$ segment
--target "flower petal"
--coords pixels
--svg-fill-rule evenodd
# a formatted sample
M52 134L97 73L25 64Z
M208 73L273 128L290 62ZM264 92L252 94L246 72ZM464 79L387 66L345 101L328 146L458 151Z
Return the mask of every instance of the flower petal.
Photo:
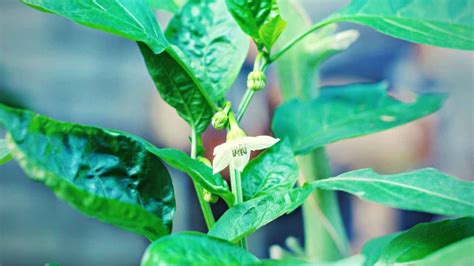
M250 151L247 152L247 153L240 156L233 157L230 162L230 163L234 168L240 172L244 172L243 171L245 167L248 163L250 159Z
M224 150L223 152L220 152L216 154L213 160L213 174L215 174L221 171L227 167L232 159L233 159L231 151Z
M268 148L272 146L277 143L280 139L271 137L269 136L259 136L255 137L245 137L241 139L239 139L242 144L246 146L249 150L253 151Z
M213 151L213 155L217 155L217 154L226 152L230 152L230 149L234 146L232 142L225 142L215 147Z

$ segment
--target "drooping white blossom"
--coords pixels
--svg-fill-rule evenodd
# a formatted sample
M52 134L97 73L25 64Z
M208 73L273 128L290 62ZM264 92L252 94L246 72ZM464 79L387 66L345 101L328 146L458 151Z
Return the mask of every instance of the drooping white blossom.
M213 172L214 174L220 172L228 166L230 166L239 171L242 172L248 163L250 159L250 152L257 150L265 149L270 147L279 141L279 139L268 136L264 136L250 137L245 136L237 139L230 140L214 148Z

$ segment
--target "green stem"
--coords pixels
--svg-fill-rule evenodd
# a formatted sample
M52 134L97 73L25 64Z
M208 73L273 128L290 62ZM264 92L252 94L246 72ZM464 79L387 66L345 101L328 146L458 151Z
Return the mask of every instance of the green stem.
M233 193L236 200L235 203L236 205L242 203L243 203L243 194L242 189L240 172L233 167L229 166L230 177L232 193ZM239 241L239 245L244 249L247 250L247 241L245 237Z
M212 228L215 223L215 219L212 212L211 206L210 206L209 202L205 201L204 196L204 191L201 185L193 180L194 185L196 192L200 205L208 230ZM196 131L192 128L192 134L191 138L192 142L191 151L191 158L196 159L197 155L197 135Z
M247 108L253 97L255 93L255 91L248 88L247 89L239 105L237 115L237 121L240 122L247 109ZM269 64L268 63L264 55L261 51L257 56L254 63L253 71L260 71L265 72Z
M283 48L270 57L270 63L274 62L291 48L296 44L307 36L314 31L315 31L324 27L334 22L335 22L335 20L331 18L330 18L314 25L306 31L291 41Z
M348 241L344 229L337 199L335 193L331 191L318 190L307 199L303 205L303 217L305 232L305 245L306 253L309 259L315 261L331 261L339 259L348 255ZM308 182L322 179L330 177L330 170L326 154L324 148L319 148L306 155L297 158L301 173L300 183Z

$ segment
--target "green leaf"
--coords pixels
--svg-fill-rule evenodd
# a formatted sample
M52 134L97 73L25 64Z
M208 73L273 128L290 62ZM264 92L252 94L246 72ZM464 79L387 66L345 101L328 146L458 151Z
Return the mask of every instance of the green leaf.
M4 164L13 159L13 158L7 146L7 143L5 139L0 139L0 165Z
M410 172L392 175L380 175L376 173L371 169L365 169L349 172L332 178L315 181L310 184L316 188L330 190L341 190L355 195L363 199L390 206L395 208L418 211L433 213L443 215L451 215L474 216L474 182L464 181L445 174L433 168L426 168Z
M47 0L22 0L22 2L34 8L59 15L67 18L75 22L86 26L115 34L136 41L144 42L157 54L162 52L169 44L164 37L161 29L155 18L153 13L144 0Z
M394 234L389 234L384 236L373 239L366 243L363 247L361 252L364 256L365 257L364 266L373 266L379 259L382 254L383 250L390 242L391 241L401 233L392 233Z
M447 246L439 250L420 260L414 261L409 262L405 264L399 264L402 265L407 265L426 266L441 265L460 266L471 265L473 261L472 258L472 252L474 249L474 237L470 237Z
M249 200L253 198L280 190L285 190L293 188L298 178L298 167L290 144L288 140L283 140L258 156L247 165L241 175L244 200Z
M170 175L158 157L148 150L144 142L137 141L138 137L131 137L126 134L99 128L57 121L29 111L11 108L0 104L0 123L4 124L8 132L7 139L8 147L25 172L34 180L43 182L60 198L66 201L80 211L102 221L145 236L151 240L170 233L175 209L174 193Z
M180 49L186 57L186 61L191 67L193 73L204 86L211 97L215 101L220 100L231 86L237 77L248 52L249 42L247 37L241 30L227 10L224 0L193 0L188 2L183 8L170 22L165 34L169 41Z
M154 8L161 10L167 11L173 13L177 13L182 7L186 2L188 0L146 0L149 5Z
M474 0L457 1L447 0L439 0L434 3L430 0L394 0L390 1L370 0L352 0L348 6L328 19L332 22L351 22L363 24L371 27L381 32L392 36L398 38L418 43L450 48L472 50L474 49Z
M194 265L198 266L203 265L240 265L253 263L259 261L256 257L247 251L237 246L226 241L195 232L186 232L175 234L161 238L151 244L147 249L141 261L141 266L154 266L159 265L163 266L172 265Z
M291 212L302 204L315 188L309 185L299 188L275 192L264 196L258 197L240 204L234 206L227 210L223 215L216 223L209 232L209 235L223 239L234 243L239 240L249 235L265 225L283 215Z
M269 51L270 51L273 45L278 39L287 25L287 23L279 14L271 19L266 23L259 29L259 35L261 40L267 49Z
M382 254L379 261L388 265L412 261L421 259L438 250L444 247L463 239L474 236L474 218L470 217L428 223L419 224L405 232L401 233L392 240L389 243L383 250Z
M199 133L205 130L210 122L213 114L213 110L218 109L215 105L208 94L193 74L190 69L182 59L184 55L178 56L179 51L169 48L164 52L160 54L155 54L145 45L138 43L139 47L143 55L148 71L154 82L162 98L169 104L174 107L180 116L193 128Z
M275 135L281 138L287 137L291 140L295 154L305 154L314 149L339 140L356 137L373 133L399 126L432 113L442 107L446 94L430 93L419 94L413 102L403 102L395 99L387 94L387 86L384 82L377 84L356 84L337 87L330 87L322 88L319 97L309 101L292 100L280 106L276 111L272 126Z
M212 169L200 162L193 159L183 152L175 149L160 149L153 147L148 150L159 157L169 165L174 168L184 172L189 175L192 179L200 184L204 188L211 193L220 196L230 207L234 201L234 196L230 190L225 180L219 174L213 175Z
M255 0L251 1L247 0L226 0L227 5L230 12L241 28L246 34L250 36L259 44L265 44L269 51L271 47L270 43L274 43L285 26L283 20L279 15L279 10L277 0Z

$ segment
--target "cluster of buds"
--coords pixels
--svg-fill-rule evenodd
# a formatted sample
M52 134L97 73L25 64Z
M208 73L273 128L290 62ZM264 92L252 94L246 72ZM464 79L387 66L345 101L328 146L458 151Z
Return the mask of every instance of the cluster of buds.
M252 71L248 76L247 81L247 88L251 90L258 91L263 89L266 85L266 78L265 73L261 71L255 70L256 71Z

